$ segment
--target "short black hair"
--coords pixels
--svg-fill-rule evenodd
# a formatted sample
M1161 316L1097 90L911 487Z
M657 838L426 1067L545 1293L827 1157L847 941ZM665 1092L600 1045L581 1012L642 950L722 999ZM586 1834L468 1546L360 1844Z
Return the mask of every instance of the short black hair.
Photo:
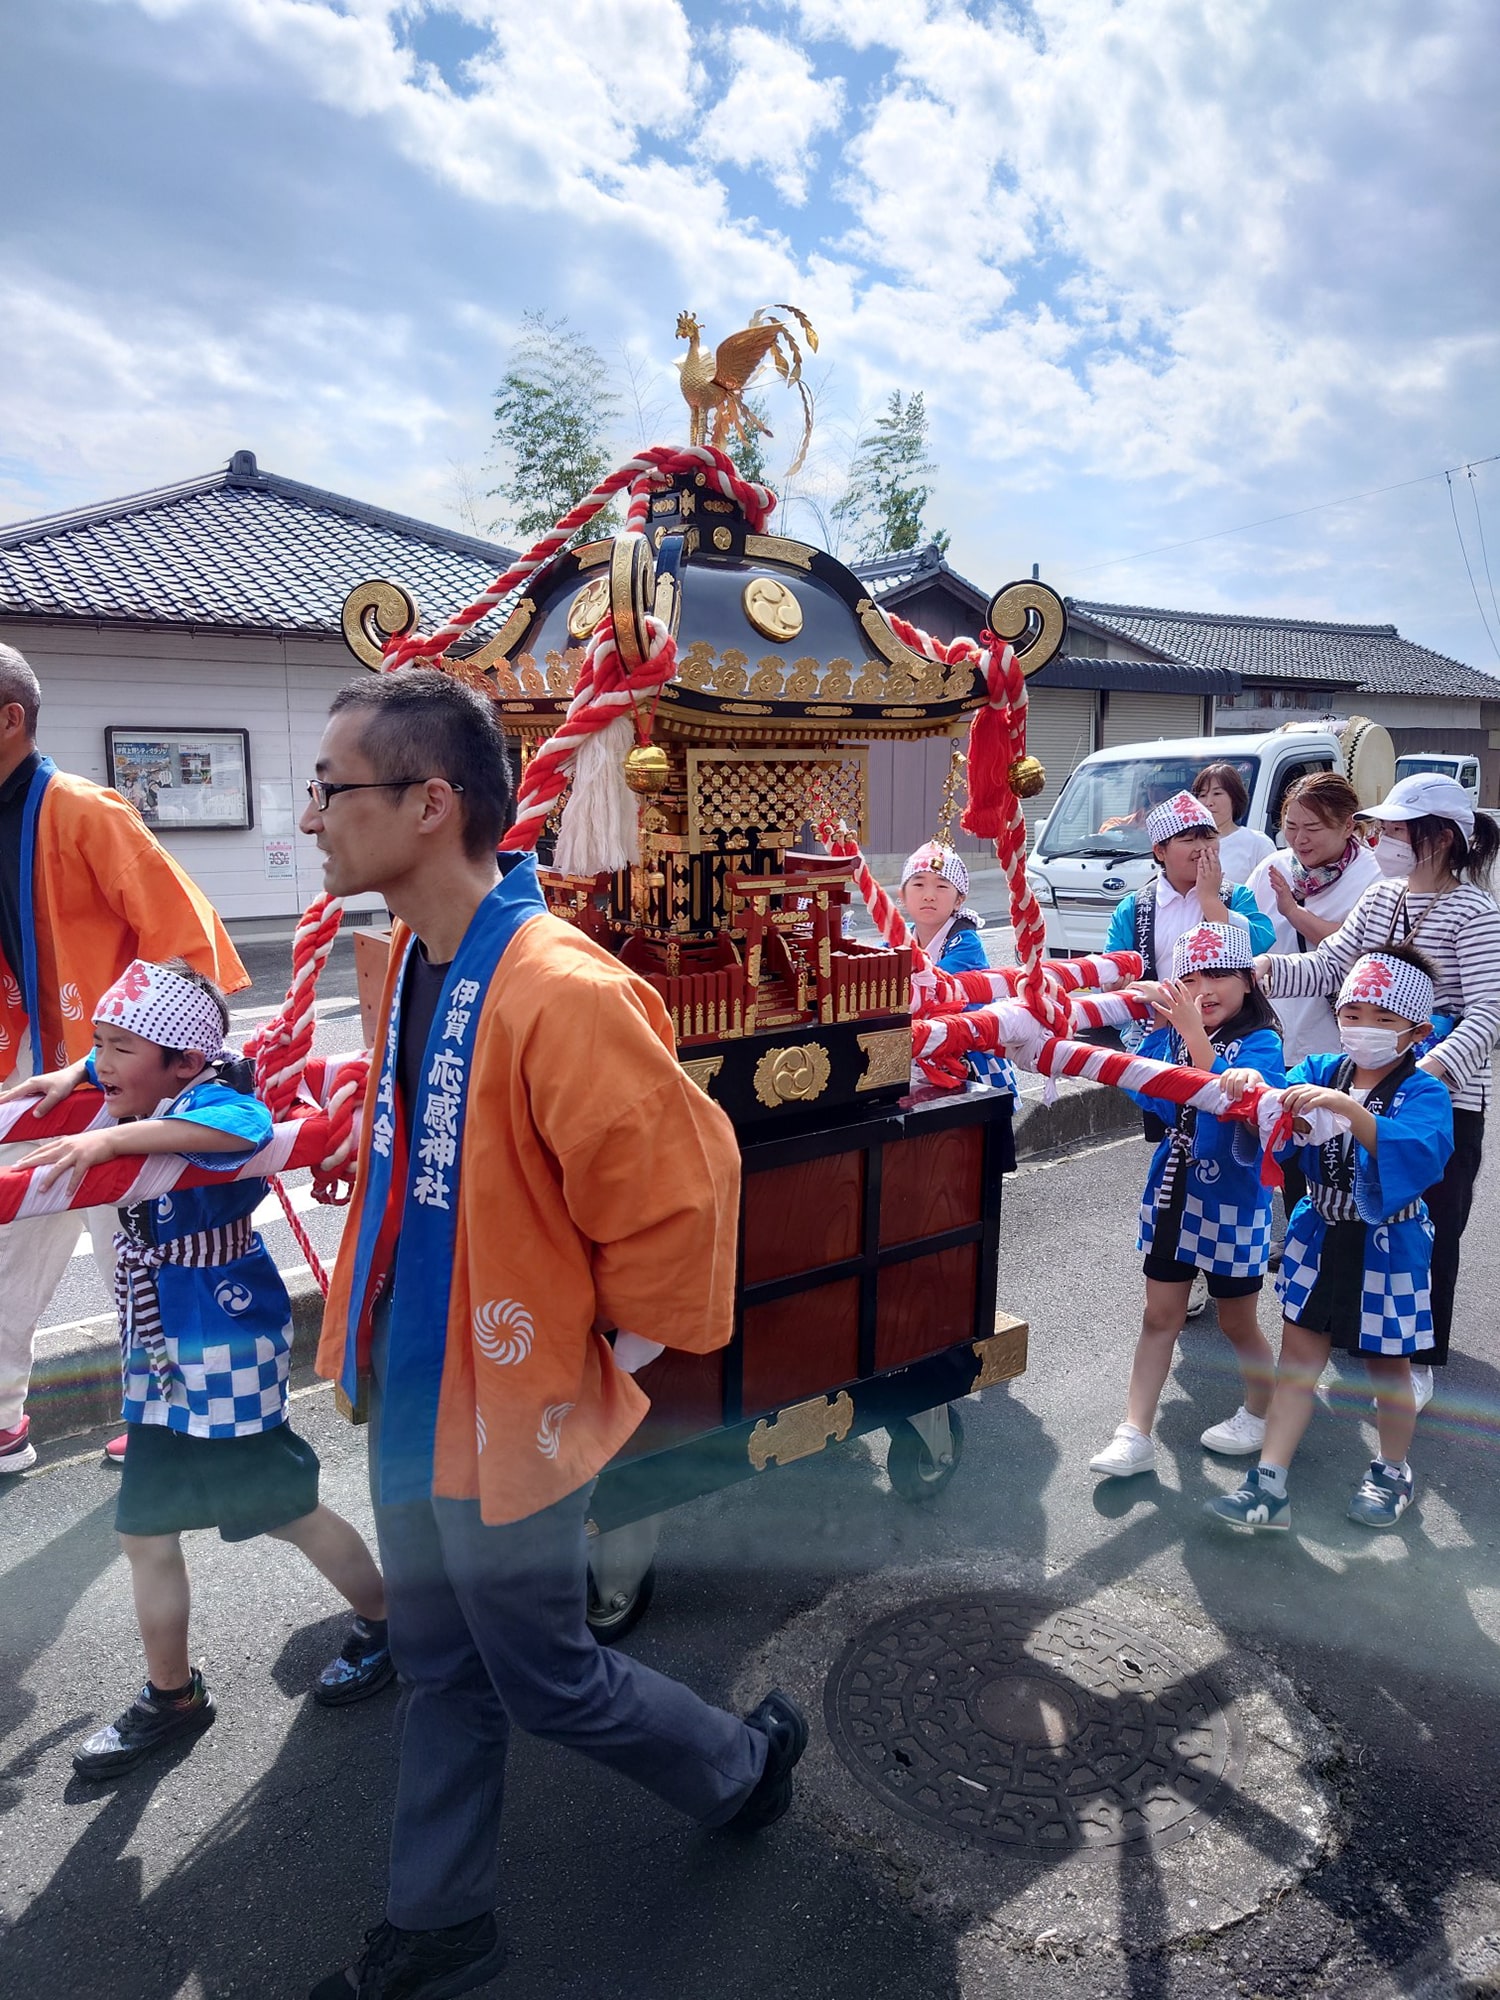
M493 854L514 816L514 793L506 741L492 702L446 673L428 668L402 668L390 673L369 673L338 690L329 714L363 711L361 747L381 780L422 782L438 776L458 790L464 850L472 860Z

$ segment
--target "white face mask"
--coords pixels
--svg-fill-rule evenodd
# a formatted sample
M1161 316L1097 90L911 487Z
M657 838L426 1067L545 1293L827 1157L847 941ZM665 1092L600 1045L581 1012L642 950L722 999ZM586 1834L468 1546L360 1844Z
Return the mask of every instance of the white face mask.
M1400 1030L1381 1026L1339 1025L1339 1039L1344 1052L1362 1068L1376 1069L1388 1067L1398 1061Z
M1376 841L1372 851L1382 874L1388 878L1401 879L1409 876L1415 864L1414 852L1409 843L1383 833Z

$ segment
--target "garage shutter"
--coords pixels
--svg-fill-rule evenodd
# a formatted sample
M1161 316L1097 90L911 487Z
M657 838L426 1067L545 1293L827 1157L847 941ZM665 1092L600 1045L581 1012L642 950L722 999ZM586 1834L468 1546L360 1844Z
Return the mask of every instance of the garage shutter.
M1111 748L1164 738L1196 737L1204 734L1203 703L1198 696L1111 691L1102 725L1101 748Z
M1077 764L1093 750L1096 695L1092 690L1040 689L1029 690L1027 717L1027 751L1041 761L1048 775L1045 791L1023 803L1028 825L1035 825L1050 812L1068 776Z

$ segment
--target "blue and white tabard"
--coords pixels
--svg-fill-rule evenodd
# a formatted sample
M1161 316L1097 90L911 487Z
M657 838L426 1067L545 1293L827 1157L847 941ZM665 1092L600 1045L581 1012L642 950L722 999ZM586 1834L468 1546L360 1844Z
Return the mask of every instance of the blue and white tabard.
M125 1420L158 1425L199 1437L222 1439L271 1430L286 1420L291 1344L290 1304L284 1283L258 1235L251 1234L246 1253L224 1263L201 1265L162 1264L155 1277L162 1329L173 1370L169 1397L164 1400L143 1343L121 1337ZM152 1246L248 1223L268 1187L262 1178L179 1188L130 1212ZM161 1115L237 1134L257 1149L271 1138L272 1116L262 1103L213 1079L188 1086ZM244 1154L192 1153L190 1134L185 1133L183 1155L192 1165L232 1175Z
M1399 1084L1385 1113L1375 1111L1378 1144L1373 1155L1348 1136L1337 1143L1352 1160L1352 1198L1358 1221L1364 1224L1364 1264L1357 1343L1361 1352L1398 1356L1419 1354L1435 1345L1429 1287L1433 1230L1422 1194L1440 1180L1452 1151L1452 1100L1446 1085L1417 1068ZM1299 1321L1319 1274L1330 1224L1307 1197L1302 1199L1289 1219L1278 1293L1286 1319ZM1287 1082L1341 1087L1336 1080L1347 1059L1337 1053L1310 1055L1291 1072ZM1294 1154L1311 1188L1329 1187L1329 1149L1303 1145Z

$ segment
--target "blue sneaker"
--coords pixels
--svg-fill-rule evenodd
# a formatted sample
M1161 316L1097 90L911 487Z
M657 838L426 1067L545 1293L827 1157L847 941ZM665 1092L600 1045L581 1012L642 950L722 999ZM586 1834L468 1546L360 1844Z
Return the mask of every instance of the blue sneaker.
M1258 1466L1247 1470L1244 1482L1235 1493L1217 1496L1205 1504L1205 1512L1227 1526L1252 1532L1289 1530L1291 1511L1289 1495L1278 1497L1260 1486Z
M356 1616L349 1635L339 1655L323 1669L313 1690L313 1701L324 1707L341 1706L364 1699L378 1692L394 1678L396 1670L388 1647L386 1621L373 1621Z
M1403 1476L1390 1473L1381 1462L1375 1460L1347 1509L1348 1518L1373 1530L1395 1526L1413 1500L1414 1482L1409 1471Z

